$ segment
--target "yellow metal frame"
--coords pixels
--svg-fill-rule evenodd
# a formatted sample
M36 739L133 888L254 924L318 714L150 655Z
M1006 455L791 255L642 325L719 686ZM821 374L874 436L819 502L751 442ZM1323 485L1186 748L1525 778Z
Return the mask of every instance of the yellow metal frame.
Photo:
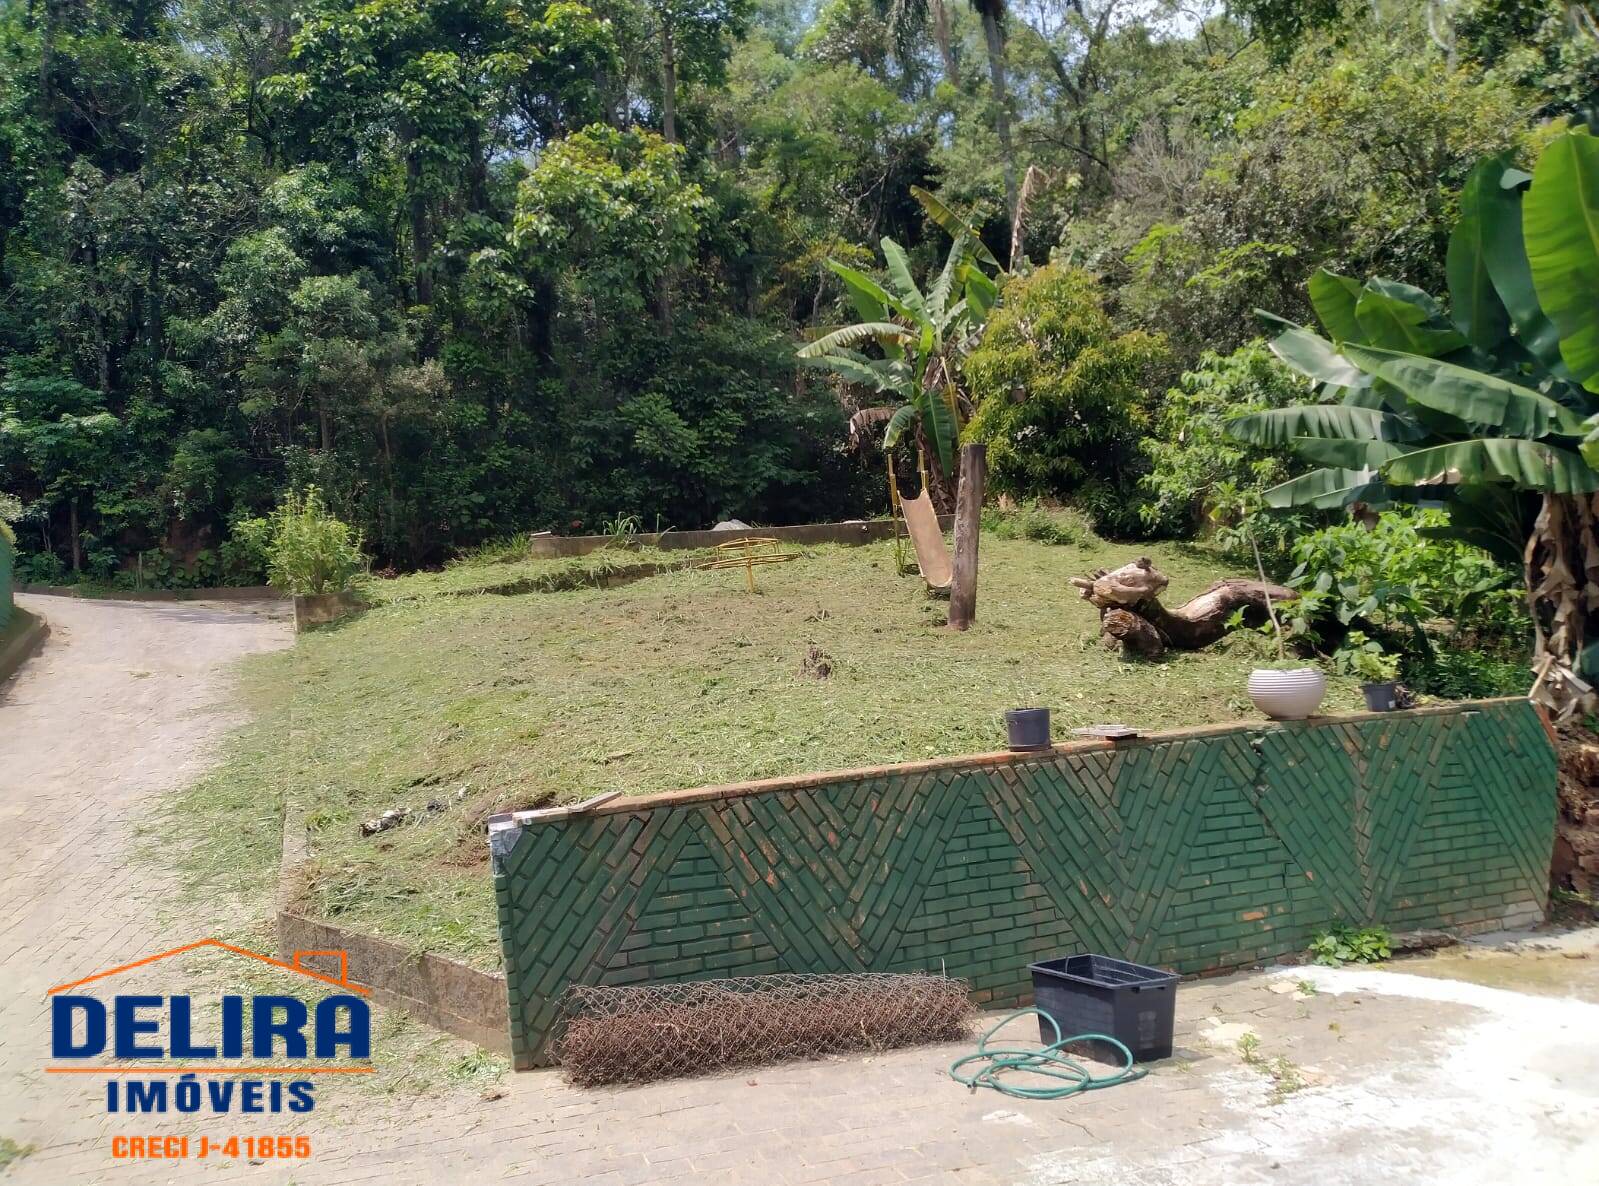
M895 471L893 450L886 450L886 464L891 506L891 518L894 529L894 540L896 547L896 563L900 576L908 575L909 570L898 562L899 542L902 537L902 525L904 529L903 538L909 538L909 526L903 522L902 497L899 490ZM917 465L922 491L927 492L928 484L925 455L919 446L917 452Z
M736 539L714 546L718 555L697 565L702 570L727 569L741 567L745 569L747 590L752 593L757 591L753 570L758 566L785 563L799 559L801 553L781 550L782 542L774 537L749 536Z

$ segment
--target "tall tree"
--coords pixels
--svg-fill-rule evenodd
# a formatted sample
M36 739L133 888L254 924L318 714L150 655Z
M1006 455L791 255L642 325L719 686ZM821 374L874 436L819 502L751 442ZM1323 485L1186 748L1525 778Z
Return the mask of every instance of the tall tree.
M970 0L971 7L981 23L989 71L994 123L1000 146L1007 215L1013 219L1016 213L1018 192L1016 159L1012 135L1012 116L1007 61L1007 32L1008 12L1006 0ZM932 24L951 79L955 81L953 58L945 49L949 20L940 0L890 0L885 9L902 57L910 57L915 40Z
M746 35L754 0L647 0L654 23L660 57L661 135L670 144L678 144L677 113L678 89L684 84L720 85L725 81L726 67L733 42Z
M294 109L308 147L338 155L353 167L375 155L380 159L391 136L398 140L403 171L403 208L410 231L411 274L415 304L432 305L438 224L453 203L486 213L489 168L496 152L536 144L599 116L601 109L595 79L613 64L614 46L605 23L580 4L552 4L538 19L510 0L449 0L443 3L348 6L340 0L322 0L304 18L290 57L295 72L269 80L266 91Z

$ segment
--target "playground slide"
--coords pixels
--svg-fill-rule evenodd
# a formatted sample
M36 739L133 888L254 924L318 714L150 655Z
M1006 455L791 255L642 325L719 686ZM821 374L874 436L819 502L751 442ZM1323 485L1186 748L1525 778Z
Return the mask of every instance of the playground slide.
M928 586L937 589L948 589L952 581L952 562L937 515L925 489L917 497L909 499L901 498L900 506L917 558L918 566Z

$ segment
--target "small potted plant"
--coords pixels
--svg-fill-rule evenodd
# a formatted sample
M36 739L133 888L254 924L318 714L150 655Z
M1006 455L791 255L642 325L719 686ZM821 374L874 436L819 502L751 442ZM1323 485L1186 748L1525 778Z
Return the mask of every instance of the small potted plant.
M1393 711L1400 706L1397 658L1383 653L1380 643L1367 638L1361 631L1353 631L1346 637L1345 644L1334 655L1334 661L1340 671L1355 675L1362 681L1362 690L1368 709L1379 712Z
M1277 642L1278 660L1255 667L1249 677L1247 687L1251 700L1262 713L1274 720L1301 720L1315 714L1325 695L1327 686L1326 675L1320 668L1288 657L1283 628L1268 592L1265 601L1271 628ZM1250 539L1263 587L1268 584L1258 550L1251 533Z

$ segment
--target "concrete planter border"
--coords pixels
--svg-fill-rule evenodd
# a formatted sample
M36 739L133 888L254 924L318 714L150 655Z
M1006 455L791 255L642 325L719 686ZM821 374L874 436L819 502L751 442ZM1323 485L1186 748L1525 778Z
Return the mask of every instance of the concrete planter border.
M582 556L606 547L653 548L671 550L707 548L746 537L774 538L789 543L804 545L826 544L859 545L893 539L896 527L892 518L841 522L715 531L708 530L638 533L621 540L609 535L562 536L541 534L530 538L528 554L529 558L557 558ZM947 531L953 528L953 515L940 517L941 526Z
M309 854L303 814L287 809L284 815L275 927L280 958L290 962L297 951L345 951L350 980L370 989L372 998L385 1006L398 1009L427 1024L496 1053L510 1055L508 996L504 974L486 973L465 964L304 915L295 909L294 892ZM323 966L310 956L305 965L337 975L336 965Z
M96 587L86 591L80 586L35 585L18 585L17 592L31 595L63 597L91 600L116 600L161 602L207 600L285 600L287 595L270 586L222 587L183 589L122 590Z
M302 633L317 626L329 624L358 613L366 608L366 603L353 589L327 594L294 595L295 633Z
M48 622L40 616L30 613L18 606L12 608L11 621L5 632L6 638L0 642L0 684L2 684L30 658L42 648L50 630Z

